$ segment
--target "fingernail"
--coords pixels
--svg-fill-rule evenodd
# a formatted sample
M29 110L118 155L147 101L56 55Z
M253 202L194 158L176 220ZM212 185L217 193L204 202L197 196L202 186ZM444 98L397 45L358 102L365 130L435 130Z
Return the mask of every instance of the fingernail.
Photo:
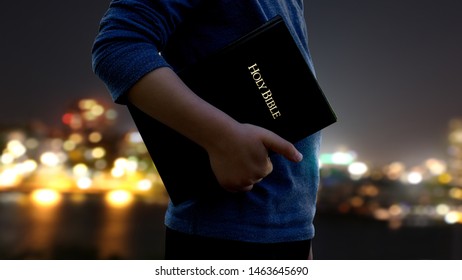
M296 162L298 162L302 161L303 157L303 156L298 150L297 152L294 159L295 159Z

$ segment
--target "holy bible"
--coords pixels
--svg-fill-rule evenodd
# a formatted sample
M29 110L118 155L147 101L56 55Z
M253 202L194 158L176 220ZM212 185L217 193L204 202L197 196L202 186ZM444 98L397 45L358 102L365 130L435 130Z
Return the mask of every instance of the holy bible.
M196 63L176 73L197 95L226 113L241 123L249 123L263 127L294 143L336 122L336 116L282 18L278 16L219 51ZM147 115L131 104L128 104L129 111L157 169L172 202L178 204L191 199L211 199L224 193L212 171L207 153L204 149L185 137Z

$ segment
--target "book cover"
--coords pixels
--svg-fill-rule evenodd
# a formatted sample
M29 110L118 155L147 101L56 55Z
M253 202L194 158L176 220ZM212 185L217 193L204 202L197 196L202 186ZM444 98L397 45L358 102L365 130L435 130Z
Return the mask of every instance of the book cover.
M197 63L179 71L178 75L196 94L240 122L249 123L263 127L294 143L336 122L336 116L282 18L278 16L216 53L211 55ZM177 204L193 198L209 198L225 192L219 185L212 171L206 151L196 144L180 134L152 118L132 105L128 104L129 111L157 168L172 202Z

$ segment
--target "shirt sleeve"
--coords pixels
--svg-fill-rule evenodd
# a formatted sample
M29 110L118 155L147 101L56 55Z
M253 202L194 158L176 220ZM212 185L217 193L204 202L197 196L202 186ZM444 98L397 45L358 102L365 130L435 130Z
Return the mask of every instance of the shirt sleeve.
M115 103L123 104L127 102L125 94L138 80L148 73L160 67L171 67L160 54L165 46L170 36L178 25L197 4L198 0L113 0L100 23L100 27L92 48L92 66L95 73L106 85Z

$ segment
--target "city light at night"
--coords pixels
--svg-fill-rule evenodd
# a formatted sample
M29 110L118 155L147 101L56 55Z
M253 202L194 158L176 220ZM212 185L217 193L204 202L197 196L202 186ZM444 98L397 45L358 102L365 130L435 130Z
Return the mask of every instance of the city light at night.
M1 155L0 176L0 190L11 191L17 188L25 192L32 192L47 188L48 192L31 193L34 201L55 202L51 190L58 194L63 192L72 193L107 193L107 200L110 204L123 206L140 195L145 197L157 195L159 203L165 203L167 197L160 178L137 131L128 131L116 139L110 132L118 114L112 109L106 108L94 99L83 99L70 107L70 111L63 114L62 119L63 126L61 136L53 137L36 136L33 131L15 130L7 131ZM407 167L398 161L393 162L381 168L362 161L355 151L343 149L320 155L320 164L324 182L333 176L332 170L345 174L353 184L366 180L373 181L367 184L358 186L358 192L339 204L340 213L365 206L365 197L380 197L383 188L380 184L381 180L389 180L398 184L404 189L432 183L440 189L439 196L446 197L452 217L461 210L450 202L462 200L462 190L453 184L453 176L448 170L448 164L442 159L430 158L419 166ZM386 207L369 209L370 215L381 220L393 216L405 217L407 212L400 211L401 215L396 215L396 207L388 209L394 209L394 214L390 214ZM458 130L449 132L450 151L454 155L460 141ZM390 205L400 205L399 197L394 201L390 201ZM330 186L325 183L321 187L321 192ZM451 224L456 220L450 217Z
M160 176L151 160L139 133L135 130L114 134L114 125L117 119L113 110L105 107L92 99L84 99L70 106L70 111L63 114L61 130L50 135L33 129L15 128L2 131L0 152L0 203L11 203L25 207L32 207L41 213L37 218L40 223L50 223L55 217L58 207L75 207L98 201L110 211L116 211L106 218L110 220L124 219L130 211L145 204L166 206L168 198ZM384 166L377 166L361 157L356 151L343 147L337 151L321 154L319 158L321 178L318 199L318 213L341 216L353 216L387 224L390 230L436 226L451 227L462 223L462 189L457 178L460 178L459 158L460 140L451 129L448 138L448 159L429 158L416 166L407 166L398 159ZM108 233L125 232L129 229L119 225L114 228L108 228ZM106 245L113 250L128 250L115 246L113 242Z

